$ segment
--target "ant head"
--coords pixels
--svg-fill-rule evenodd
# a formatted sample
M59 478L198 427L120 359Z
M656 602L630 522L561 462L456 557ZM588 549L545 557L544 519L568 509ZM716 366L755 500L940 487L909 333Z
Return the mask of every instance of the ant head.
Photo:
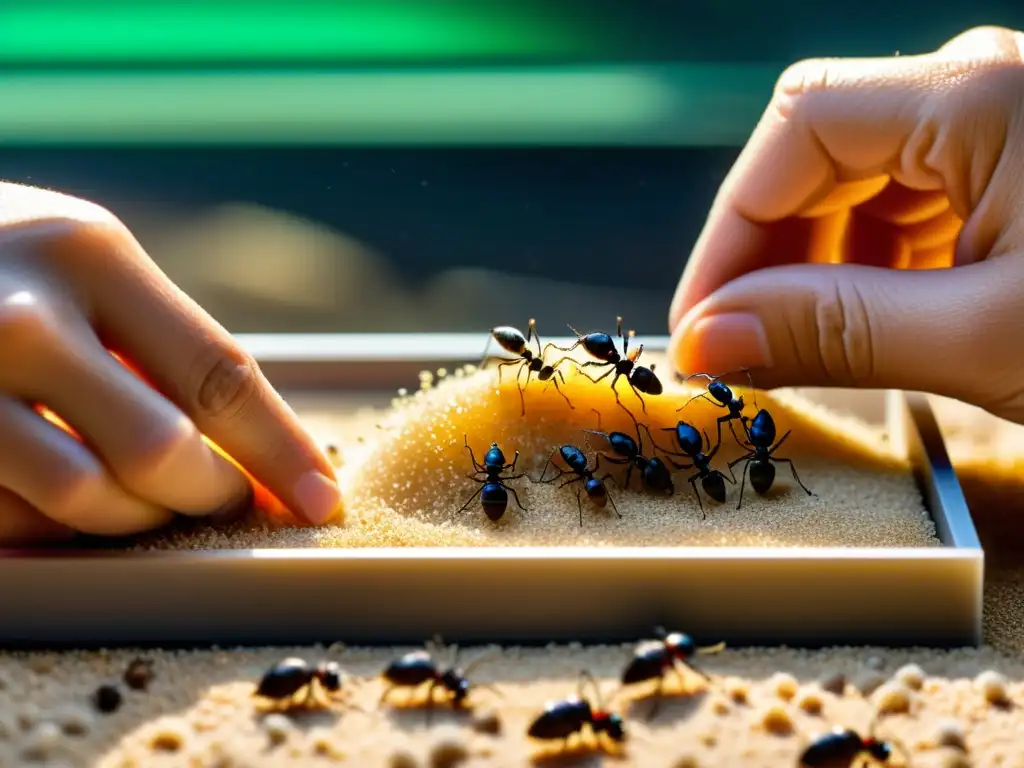
M617 714L607 713L595 713L594 730L597 732L603 732L612 740L616 742L622 742L626 740L627 736L623 720L621 716Z
M619 361L620 356L612 337L607 334L598 332L589 334L583 337L583 346L590 355L600 360L611 362Z
M444 687L452 693L453 701L457 704L463 702L468 696L470 692L471 686L470 682L460 669L448 669L442 676L441 682Z
M488 467L502 467L506 464L505 456L496 443L492 443L490 448L485 455L483 463Z
M525 336L517 329L509 326L500 326L491 330L491 334L494 339L502 348L511 353L517 355L522 355L527 349L527 344Z
M585 490L589 498L599 507L603 508L607 503L608 498L607 491L601 480L594 478L586 480Z
M863 742L863 748L871 757L878 761L886 761L892 754L892 750L890 746L887 742L879 741L873 738L866 738Z
M664 640L665 645L676 655L685 660L696 653L696 646L692 638L684 633L675 632L666 636Z
M318 667L316 675L323 687L330 692L335 692L340 690L342 683L340 666L334 662L325 662Z
M713 380L708 386L708 391L711 396L722 405L726 405L731 402L733 398L733 394L729 386L719 380Z

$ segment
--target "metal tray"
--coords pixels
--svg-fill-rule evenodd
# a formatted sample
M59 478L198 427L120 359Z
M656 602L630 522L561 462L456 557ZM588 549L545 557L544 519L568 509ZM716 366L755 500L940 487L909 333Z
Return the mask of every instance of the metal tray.
M85 646L342 642L364 644L419 643L437 633L456 643L620 642L646 635L656 623L689 632L702 641L747 645L823 646L837 644L952 646L977 645L982 639L983 550L927 398L917 393L887 392L885 412L892 438L905 447L944 546L939 548L557 548L285 549L133 553L105 550L0 551L0 643L7 645ZM270 379L285 392L359 391L387 401L397 387L415 383L418 370L478 361L483 345L480 335L383 335L242 336ZM667 338L644 338L647 349L665 348Z

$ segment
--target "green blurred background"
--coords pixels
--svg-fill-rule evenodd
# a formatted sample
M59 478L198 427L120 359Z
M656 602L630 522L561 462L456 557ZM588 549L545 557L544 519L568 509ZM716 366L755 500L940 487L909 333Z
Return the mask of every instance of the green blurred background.
M163 268L234 331L473 331L534 317L558 334L566 323L604 326L619 312L642 333L663 333L667 301L713 194L769 97L774 79L786 64L808 56L873 56L926 51L970 26L988 23L1024 28L1024 4L981 0L971 3L865 0L852 4L696 0L692 2L389 0L242 2L6 0L0 5L0 177L69 191L105 203L127 221Z

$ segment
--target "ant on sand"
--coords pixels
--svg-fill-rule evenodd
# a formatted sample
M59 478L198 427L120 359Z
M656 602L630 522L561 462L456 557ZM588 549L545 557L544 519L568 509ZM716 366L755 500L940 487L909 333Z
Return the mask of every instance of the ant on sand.
M480 495L483 510L489 519L496 522L502 518L508 506L508 492L512 493L516 503L523 512L527 511L520 501L516 491L505 483L508 481L521 478L524 474L501 476L506 469L514 473L520 452L515 453L513 462L506 464L504 455L496 443L492 443L484 458L483 464L478 463L472 450L468 443L468 436L464 436L465 446L469 453L476 472L466 477L482 485L458 511L463 511ZM481 474L485 475L484 479L476 476Z
M589 671L583 670L580 674L577 694L563 700L548 702L543 711L531 724L527 731L527 737L538 740L564 740L563 748L567 748L572 737L581 733L588 724L595 737L603 733L615 744L620 744L628 738L621 716L605 710L597 681ZM583 685L585 681L590 683L596 695L596 707L583 696Z
M734 422L739 421L745 432L751 419L743 414L745 404L743 396L736 397L730 387L720 380L726 376L741 371L746 374L750 385L751 392L754 393L754 386L752 377L748 368L742 368L716 377L706 373L696 373L683 377L681 381L686 382L695 377L703 377L708 379L707 391L692 397L675 412L681 411L697 399L704 399L716 406L726 408L728 412L717 419L717 439L721 443L721 431L723 423L727 423L734 438L740 445L745 447L745 442L741 441L734 429ZM754 405L757 409L756 394L754 394Z
M545 364L543 359L546 348L542 348L540 339L535 327L536 321L530 318L526 335L514 327L506 326L497 327L490 330L491 335L484 350L484 366L488 359L487 348L493 338L504 350L517 357L498 363L498 379L500 387L503 366L517 365L516 384L521 398L522 416L526 414L524 389L529 385L532 374L536 374L538 380L544 382L551 381L560 395L564 398L571 409L575 408L565 393L560 389L559 380L565 385L564 375L553 366ZM537 349L536 355L529 347L531 339L536 341ZM520 384L521 373L527 371L525 384ZM555 347L552 343L547 347Z
M630 435L622 432L605 433L601 429L601 413L596 409L591 409L598 415L598 430L582 430L587 434L592 434L603 438L616 456L611 456L600 450L600 455L611 464L626 465L623 488L628 488L634 468L639 471L643 485L649 489L671 495L675 492L670 470L660 458L643 456L643 445L639 423L634 419L637 439L634 441ZM645 426L652 443L653 443L649 428Z
M583 525L582 503L581 496L585 491L592 503L599 508L605 508L610 500L615 515L621 518L614 501L608 493L604 480L610 480L616 483L610 472L597 479L594 474L600 469L601 454L597 455L593 469L589 469L587 456L578 447L571 445L563 445L551 452L537 483L551 483L563 476L572 474L576 475L557 486L561 488L577 482L584 481L577 493L580 527ZM554 463L554 456L557 451L569 469L561 470ZM559 473L548 480L544 480L549 465L554 465Z
M814 495L801 481L791 459L774 457L775 451L781 446L792 432L788 430L776 443L776 426L770 413L764 409L760 409L751 421L747 430L748 438L743 447L749 449L749 453L729 463L730 472L735 464L745 461L740 490L740 496L737 509L741 506L745 480L748 469L752 486L756 493L764 495L772 486L776 476L775 463L785 463L789 465L794 478L807 495Z
M849 766L862 763L860 761L865 755L878 763L887 764L895 751L901 752L905 762L909 765L909 754L905 747L897 740L883 741L874 737L874 721L869 728L869 736L863 737L853 729L836 726L831 731L816 737L801 753L800 764L809 768L839 765L841 760Z
M626 686L645 682L656 678L658 682L654 694L654 700L647 719L653 719L659 710L663 693L665 678L671 668L676 674L681 684L686 684L680 667L685 667L710 682L710 676L692 664L691 660L694 656L718 653L725 649L725 643L719 643L713 646L699 648L689 635L678 632L668 633L662 626L655 629L656 640L641 641L635 648L632 658L624 669L621 676L621 685Z
M662 394L663 386L654 371L655 366L646 367L636 364L644 348L642 344L629 351L629 340L636 335L631 329L625 337L622 331L622 317L617 317L617 335L623 342L623 349L620 355L612 336L602 332L580 333L570 325L570 329L577 337L576 342L565 348L550 344L553 348L567 353L582 345L586 352L596 360L580 364L568 355L555 362L553 367L557 368L567 360L577 365L581 373L593 382L597 383L614 373L611 385L617 404L629 413L620 400L616 385L619 378L624 377L641 404L644 413L646 414L646 404L641 393L654 396ZM609 366L607 371L595 379L586 374L582 369L591 366Z
M726 496L725 480L735 484L734 475L731 479L717 470L711 469L711 462L721 446L720 440L709 453L704 453L704 445L710 446L711 442L705 430L702 442L701 433L695 427L681 420L675 427L669 427L662 430L674 433L675 439L681 452L668 451L655 445L656 450L660 450L668 456L683 456L690 459L691 464L680 464L669 458L668 460L677 470L696 469L696 473L688 478L698 501L703 520L707 517L695 482L699 479L703 489L709 497L719 503L724 503Z
M458 648L454 646L449 655L449 661L446 669L439 666L429 649L410 652L391 662L382 673L383 680L389 684L382 694L380 702L384 703L393 690L398 687L415 688L429 682L426 699L427 717L429 722L435 702L435 690L439 688L445 692L447 700L456 708L464 707L473 687L487 688L501 695L499 691L492 686L480 684L473 686L469 680L469 673L480 664L490 659L489 655L481 656L462 669L457 666ZM441 650L444 646L443 639L435 637L431 644Z

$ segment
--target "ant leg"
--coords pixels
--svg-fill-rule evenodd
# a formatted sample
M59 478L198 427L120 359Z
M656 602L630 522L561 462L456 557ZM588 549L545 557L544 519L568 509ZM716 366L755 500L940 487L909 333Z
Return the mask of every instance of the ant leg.
M771 457L771 460L777 463L787 463L790 467L794 478L803 490L809 495L815 495L803 484L798 475L792 460L788 459Z
M667 455L666 456L666 460L677 470L682 470L694 468L694 464L682 464L676 462ZM683 455L681 454L670 454L673 455Z
M523 362L522 358L518 358L511 360L506 360L498 364L497 368L498 372L498 383L500 387L502 380L502 368L506 366L517 364L522 364ZM518 372L517 374L517 380L518 378Z
M709 460L713 458L719 449L721 445L721 441L719 436L719 441L711 451L706 455ZM710 447L711 442L705 430L702 429L702 433L703 433L706 444Z
M458 511L460 513L464 511L481 493L484 487L482 484L480 487L470 498Z
M627 377L627 381L630 385L630 388L636 396L640 402L642 407L642 411L646 416L646 404L644 399L641 395L640 391L633 385L631 381Z
M517 389L518 389L521 401L521 417L524 417L526 413L525 402L525 397L524 390L529 384L532 371L529 366L522 366L517 374L516 381ZM523 369L526 369L526 380L525 384L521 386L519 382Z
M778 440L774 446L772 446L768 453L771 455L782 445L789 436L791 434L791 430L789 430Z
M468 435L464 435L464 440L466 449L468 450L474 467L479 474L481 472L486 473L486 468L482 465L477 462L471 447L469 446L468 441Z
M379 700L379 705L384 704L390 694L394 691L397 686L393 685L389 685L383 692Z
M635 465L631 462L629 462L625 473L623 487L624 489L628 489L630 485L630 481L633 469Z
M652 696L652 704L647 714L646 719L650 723L659 713L663 698L664 680L664 674L659 676L657 685Z
M573 483L577 482L582 479L582 476L576 476L570 478L558 486L558 488L562 488Z
M579 513L579 522L581 529L583 526L583 522L581 494L583 493L584 488L582 485L578 490L577 494L577 498Z
M609 493L607 497L608 498L616 515L621 519L622 517L621 513L619 513L618 509L613 497ZM618 487L610 473L601 478L603 483L605 479L609 480Z
M508 486L504 486L513 496L519 508L524 512L528 511L521 503L517 493L515 489Z
M516 450L512 464L506 464L503 469L513 472L515 471L516 466L520 453Z
M569 398L561 389L558 381L558 377L562 377L562 382L564 385L564 377L560 371L555 371L555 374L551 380L554 384L556 390L563 398L571 409L575 409Z
M751 463L750 459L748 458L741 475L741 484L738 503L737 506L738 511L741 507L742 502L745 483L745 478Z
M555 466L556 470L560 469L554 464L553 460L555 453L560 449L556 448L552 450L552 451L545 465L540 478L536 483L545 483L543 479L546 473L548 466ZM560 473L547 482L552 482L562 475L567 473L563 471L558 471Z
M743 448L747 448L747 445L739 439L735 431L734 426L734 420L731 416L728 421L729 427L732 434L737 443ZM744 427L746 429L745 424Z
M717 407L720 407L720 404L710 398L706 392L703 392L691 398L679 408L675 412L680 412L697 399L704 399L711 403ZM705 375L703 374L693 374L696 375Z
M689 478L688 481L691 485L697 498L700 510L702 515L702 519L706 519L706 513L703 507L702 501L696 484L697 479L701 476L699 473Z
M577 340L567 348L563 348L549 342L548 347L550 347L565 352L570 352L582 344L585 337L576 330L572 326L568 326L571 331L577 336Z

